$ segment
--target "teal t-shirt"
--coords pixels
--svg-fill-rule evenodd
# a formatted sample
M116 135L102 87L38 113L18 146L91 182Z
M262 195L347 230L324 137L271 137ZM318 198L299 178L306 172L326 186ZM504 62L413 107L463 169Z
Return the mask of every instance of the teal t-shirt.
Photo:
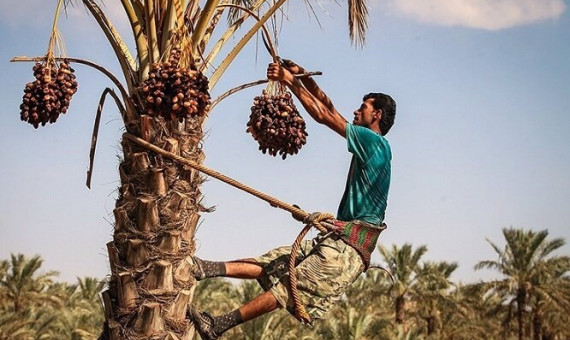
M345 190L337 214L337 219L344 221L361 220L377 225L383 222L385 213L390 182L392 157L390 145L382 135L364 127L346 123L346 137L348 149L353 155L348 175Z

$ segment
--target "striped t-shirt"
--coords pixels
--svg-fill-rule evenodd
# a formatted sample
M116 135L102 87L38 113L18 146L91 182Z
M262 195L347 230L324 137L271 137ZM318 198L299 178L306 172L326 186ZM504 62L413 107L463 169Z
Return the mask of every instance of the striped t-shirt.
M392 157L390 145L384 137L368 128L346 123L346 137L348 149L353 155L344 192L337 214L337 219L344 221L361 220L376 225L380 225L384 219L390 182L391 168L390 164Z

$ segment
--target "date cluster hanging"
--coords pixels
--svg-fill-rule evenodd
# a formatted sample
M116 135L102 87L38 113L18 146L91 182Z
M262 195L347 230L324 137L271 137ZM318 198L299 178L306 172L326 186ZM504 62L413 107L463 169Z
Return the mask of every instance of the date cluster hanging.
M72 97L77 91L78 85L74 71L66 60L62 60L58 65L55 61L36 63L33 68L34 75L36 80L25 85L22 104L20 106L20 114L21 120L30 123L37 129L40 125L44 126L48 123L55 123L60 114L66 114Z
M290 93L286 91L281 91L274 95L269 94L267 90L263 90L262 95L254 98L253 104L246 131L252 135L259 145L259 150L275 157L278 153L284 160L289 155L297 154L306 141L307 135L305 122L294 104Z
M201 116L206 114L209 109L210 97L208 90L208 79L199 71L195 67L185 68L179 66L181 51L179 45L172 48L170 56L167 62L161 63L155 63L151 66L148 79L143 82L141 86L141 90L144 96L144 100L147 114L151 116L161 116L167 120L176 119L180 120L192 116Z

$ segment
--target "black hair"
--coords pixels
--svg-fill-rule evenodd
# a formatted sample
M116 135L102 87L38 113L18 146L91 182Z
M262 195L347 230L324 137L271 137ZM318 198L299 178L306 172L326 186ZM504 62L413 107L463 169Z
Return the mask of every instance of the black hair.
M369 99L373 99L373 108L382 110L382 116L379 124L382 135L386 135L391 128L394 123L396 112L396 103L392 97L386 94L380 93L367 93L363 98L363 102Z

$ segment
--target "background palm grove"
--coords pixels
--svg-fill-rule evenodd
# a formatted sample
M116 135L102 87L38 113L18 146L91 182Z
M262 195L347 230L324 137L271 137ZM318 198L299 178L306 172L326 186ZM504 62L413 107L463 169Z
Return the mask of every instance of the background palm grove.
M391 282L382 271L372 269L360 277L336 306L312 328L303 327L284 310L254 320L228 332L225 338L242 339L463 339L515 339L564 340L570 337L570 257L553 255L564 244L564 240L550 238L547 231L503 229L504 239L496 243L489 240L489 245L496 253L496 260L482 260L476 268L490 267L499 274L500 279L463 286L449 279L457 267L457 263L441 261L437 262L423 260L428 247L408 244L379 248L383 261L394 275L395 283ZM57 273L41 270L42 259L38 256L28 258L22 255L14 255L0 263L0 339L22 340L29 339L96 339L105 316L97 294L103 289L103 281L92 278L81 278L74 284L56 282ZM210 279L199 283L193 303L217 314L232 310L261 293L256 281L245 281L237 285L223 279Z
M215 112L210 95L223 93L215 86L222 83L227 89L253 79L247 72L227 78L226 71L239 58L272 60L264 52L259 35L263 24L273 32L267 37L277 48L277 34L288 14L287 1L256 1L120 0L109 5L95 0L53 1L57 8L51 32L45 28L49 48L36 54L42 67L35 66L37 81L27 84L20 118L33 124L43 137L42 123L54 122L70 103L69 115L73 115L74 78L58 57L68 57L74 70L85 65L101 71L110 81L102 88L93 90L88 77L78 80L79 88L88 87L99 102L98 115L105 105L119 111L120 133L129 133L121 138L119 149L118 189L111 209L112 241L104 246L110 271L107 278L78 278L76 283L59 283L55 272L45 271L41 256L29 257L15 252L0 263L0 339L153 339L188 340L194 337L193 325L184 318L186 307L190 302L215 313L230 311L260 292L255 281L237 285L218 279L195 284L190 257L198 247L195 234L204 214L212 211L202 196L204 178L198 172L139 146L130 136L135 136L197 163L205 161L204 140L209 115ZM452 275L461 269L454 258L449 262L428 260L427 246L404 242L390 247L384 238L376 256L394 276L394 283L382 271L371 270L360 278L324 319L312 329L301 327L283 311L260 318L231 331L226 337L249 339L285 339L289 338L358 339L569 339L568 316L570 310L569 257L560 255L566 246L563 238L549 236L546 230L508 228L502 230L502 239L489 240L490 259L479 258L475 270L483 269L497 277L468 285L452 281ZM99 28L115 58L101 60L77 59L64 48L65 37L59 30L67 6L68 10L82 8ZM493 30L560 15L565 9L564 1L548 0L545 8L530 0L520 2L524 8L504 13L526 13L526 16L496 16L488 10L469 24ZM353 0L347 2L349 35L356 47L363 45L367 26L367 3ZM432 206L408 194L406 216L419 216ZM567 201L563 199L533 204L529 212L565 210ZM314 41L304 53L315 54L330 47L327 41ZM484 219L479 208L464 210L461 218ZM424 14L447 5L433 1L427 6L415 4ZM387 1L403 12L412 8L413 1ZM280 176L271 182L301 185L299 178ZM312 170L322 170L318 155L305 160ZM567 174L553 184L554 192L564 192ZM234 216L249 210L259 216L257 209L239 205ZM340 69L340 77L350 78L350 62ZM233 107L223 106L227 111L221 120L232 120ZM567 82L549 90L552 96L567 87ZM58 73L41 73L41 67L59 68ZM435 93L422 104L438 104ZM240 164L238 151L226 156ZM290 45L287 56L295 57L295 44ZM347 48L334 46L330 57ZM567 119L561 119L556 127L563 131ZM442 16L440 24L458 25ZM533 191L537 180L523 182ZM478 172L467 182L476 187ZM35 188L30 196L36 198L43 189ZM310 13L319 3L307 2ZM402 126L413 125L405 114ZM233 166L232 170L247 171L249 167ZM422 152L412 152L423 164ZM315 190L303 194L316 199ZM66 207L57 212L74 214ZM538 158L550 155L541 149ZM489 107L483 110L489 123ZM262 175L271 178L276 169ZM13 61L33 61L29 58L18 58ZM468 251L461 243L455 249ZM556 154L554 142L548 150ZM473 229L470 235L484 236ZM13 215L9 208L2 217ZM377 59L369 60L371 70ZM458 165L449 163L449 172ZM491 20L481 24L481 16ZM254 40L261 49L253 50ZM555 159L565 160L564 152ZM473 7L462 8L472 14ZM107 70L107 62L116 66Z

